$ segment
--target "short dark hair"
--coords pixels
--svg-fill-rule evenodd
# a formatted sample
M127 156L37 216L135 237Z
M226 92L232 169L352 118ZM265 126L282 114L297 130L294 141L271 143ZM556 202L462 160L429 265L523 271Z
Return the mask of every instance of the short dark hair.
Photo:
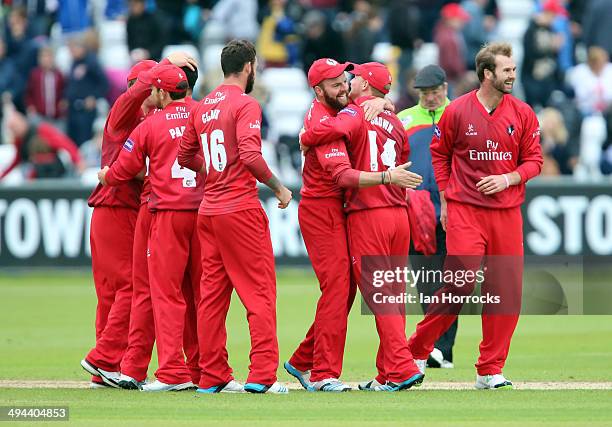
M186 96L186 92L188 88L188 83L184 81L182 81L177 84L176 89L182 89L182 91L178 92L168 92L170 96L171 99L174 100L182 99Z
M476 69L479 81L484 82L484 70L487 69L494 73L496 65L495 62L495 56L500 55L510 57L512 56L512 47L509 43L499 42L484 45L477 54L475 60Z
M256 53L255 47L249 40L238 40L236 39L229 42L223 49L221 55L221 67L225 77L234 74L240 73L243 69L246 63L254 64Z
M195 66L193 71L187 66L182 66L184 67L180 67L184 72L186 76L188 83L190 89L193 89L198 78L198 70Z

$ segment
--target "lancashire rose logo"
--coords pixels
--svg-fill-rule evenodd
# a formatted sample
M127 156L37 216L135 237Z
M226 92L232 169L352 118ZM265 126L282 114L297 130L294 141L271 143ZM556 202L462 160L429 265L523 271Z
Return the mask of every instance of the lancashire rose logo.
M329 58L327 59L326 60L327 65L331 66L335 66L338 65L338 62L332 59Z

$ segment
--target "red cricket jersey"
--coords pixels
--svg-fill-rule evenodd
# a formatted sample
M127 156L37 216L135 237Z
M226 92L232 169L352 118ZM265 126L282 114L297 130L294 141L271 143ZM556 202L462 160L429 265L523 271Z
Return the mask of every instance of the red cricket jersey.
M179 152L179 164L192 170L200 170L205 166L205 190L199 213L205 215L216 215L235 212L253 208L261 208L255 179L266 183L272 175L261 154L261 108L255 99L244 93L241 88L235 85L222 84L205 97L192 112L180 143Z
M147 171L143 181L142 192L141 191L140 204L148 203L150 195L151 187L150 182L148 176L148 160L147 163ZM194 100L191 96L185 96L185 102L189 107L189 111L193 110L197 106L198 102ZM155 110L150 111L147 117L152 114L158 111L158 109L153 109Z
M491 208L508 208L520 205L524 200L526 182L540 173L543 161L540 143L540 131L537 118L530 106L508 94L504 95L500 103L492 114L488 113L476 96L475 90L451 102L444 112L435 130L431 145L432 161L435 175L440 191L445 191L445 199ZM476 183L486 176L508 173L516 171L521 175L522 183L492 195L485 195L477 190Z
M135 129L125 143L121 154L118 159L111 167L106 176L109 185L116 185L132 178L142 170L148 156L149 160L149 181L151 185L151 192L149 200L149 210L194 210L198 208L203 194L203 181L200 175L179 165L177 159L178 145L190 113L190 106L184 102L174 101L162 109L157 111Z
M304 162L302 174L302 186L301 193L302 197L324 198L328 197L342 199L344 196L344 191L334 181L330 173L324 169L319 158L326 155L326 149L331 147L320 146L316 146L307 151L304 157ZM326 120L331 117L335 117L337 112L318 101L315 97L309 110L305 116L303 121L304 129L308 130L318 123ZM342 146L345 145L341 140Z
M340 138L345 140L351 162L354 169L371 172L381 172L407 162L409 151L409 146L405 132L400 121L394 113L385 110L370 122L365 122L363 110L359 105L369 97L362 97L339 112L337 116L326 120L307 131L302 136L302 144L307 145L314 145L318 139L325 142ZM396 206L406 207L405 190L397 186L389 185L379 185L366 188L349 188L345 194L345 208L348 213L359 210ZM332 173L336 177L347 168L346 162L341 161L341 156L333 156L334 151L330 151L328 160L336 163Z
M127 89L115 102L109 113L104 129L101 160L101 167L110 166L115 162L128 136L145 117L141 108L142 104L151 93L151 86L138 79L134 85ZM88 200L89 206L94 207L104 206L113 207L124 207L138 209L140 202L140 196L143 182L136 180L131 180L115 187L98 185L94 190Z

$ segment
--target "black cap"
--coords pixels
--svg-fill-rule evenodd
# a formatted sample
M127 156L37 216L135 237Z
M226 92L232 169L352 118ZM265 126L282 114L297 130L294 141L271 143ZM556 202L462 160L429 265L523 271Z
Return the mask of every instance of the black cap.
M440 67L432 64L426 66L419 71L416 76L414 86L416 88L422 88L437 87L446 82L446 74L444 70Z

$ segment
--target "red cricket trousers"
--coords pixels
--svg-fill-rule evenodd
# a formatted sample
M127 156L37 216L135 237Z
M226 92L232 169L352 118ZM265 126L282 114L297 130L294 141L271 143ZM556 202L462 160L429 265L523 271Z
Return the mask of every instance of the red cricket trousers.
M302 371L311 370L310 381L315 382L330 378L339 378L341 374L346 337L348 315L356 294L356 284L351 280L345 217L342 199L326 198L302 198L299 205L298 215L301 232L314 270L318 280L321 293L313 322L305 337L290 359L292 365Z
M152 216L146 203L140 205L134 235L132 277L133 289L127 350L121 362L121 372L139 381L143 381L147 376L147 372L155 340L155 332L148 273L148 259L147 255L148 241Z
M201 256L199 240L197 234L197 210L187 211L158 211L153 213L149 241L149 259L148 268L156 336L159 367L155 374L156 378L163 383L176 384L193 381L192 370L186 365L184 350L195 347L191 341L188 346L184 346L186 319L193 319L194 314L189 314L190 310L194 311L199 299L199 286L201 275ZM199 359L197 355L187 354L187 360Z
M209 388L233 380L232 370L228 364L226 318L229 309L232 292L234 288L247 312L251 341L249 374L246 382L272 385L276 380L276 372L278 365L278 346L276 330L276 283L273 253L267 216L261 207L231 213L212 216L198 215L198 229L202 250L202 264L201 297L198 309L198 333L200 348L200 361L201 375L199 384L201 388Z
M501 373L507 357L512 336L518 321L522 288L523 246L522 218L520 207L504 209L492 209L451 201L447 201L447 267L450 259L459 260L467 268L474 270L479 269L484 256L487 256L485 280L482 286L482 295L492 289L501 299L505 306L501 308L483 306L482 323L482 340L480 344L480 354L476 367L479 375L492 375ZM443 304L431 304L424 318L417 326L414 334L410 339L410 349L416 359L427 359L436 341L456 319L460 307L445 311ZM474 285L457 290L451 283L444 286L436 295L447 293L471 294ZM503 314L495 314L496 309Z
M387 207L363 210L349 213L347 223L348 227L349 249L353 264L353 272L361 292L366 302L375 290L362 279L362 269L369 268L364 265L362 257L376 257L378 263L389 264L385 269L392 269L390 257L401 257L407 261L410 243L410 231L406 207ZM371 308L374 315L378 334L380 339L376 362L378 372L377 381L383 384L387 381L396 382L401 382L419 373L409 349L405 331L405 309L403 305L394 312L381 311Z
M86 355L87 360L103 370L118 371L120 363L127 346L132 294L132 252L135 226L138 212L134 209L114 207L96 207L93 211L90 232L90 241L92 257L92 269L98 302L96 314L96 346Z

